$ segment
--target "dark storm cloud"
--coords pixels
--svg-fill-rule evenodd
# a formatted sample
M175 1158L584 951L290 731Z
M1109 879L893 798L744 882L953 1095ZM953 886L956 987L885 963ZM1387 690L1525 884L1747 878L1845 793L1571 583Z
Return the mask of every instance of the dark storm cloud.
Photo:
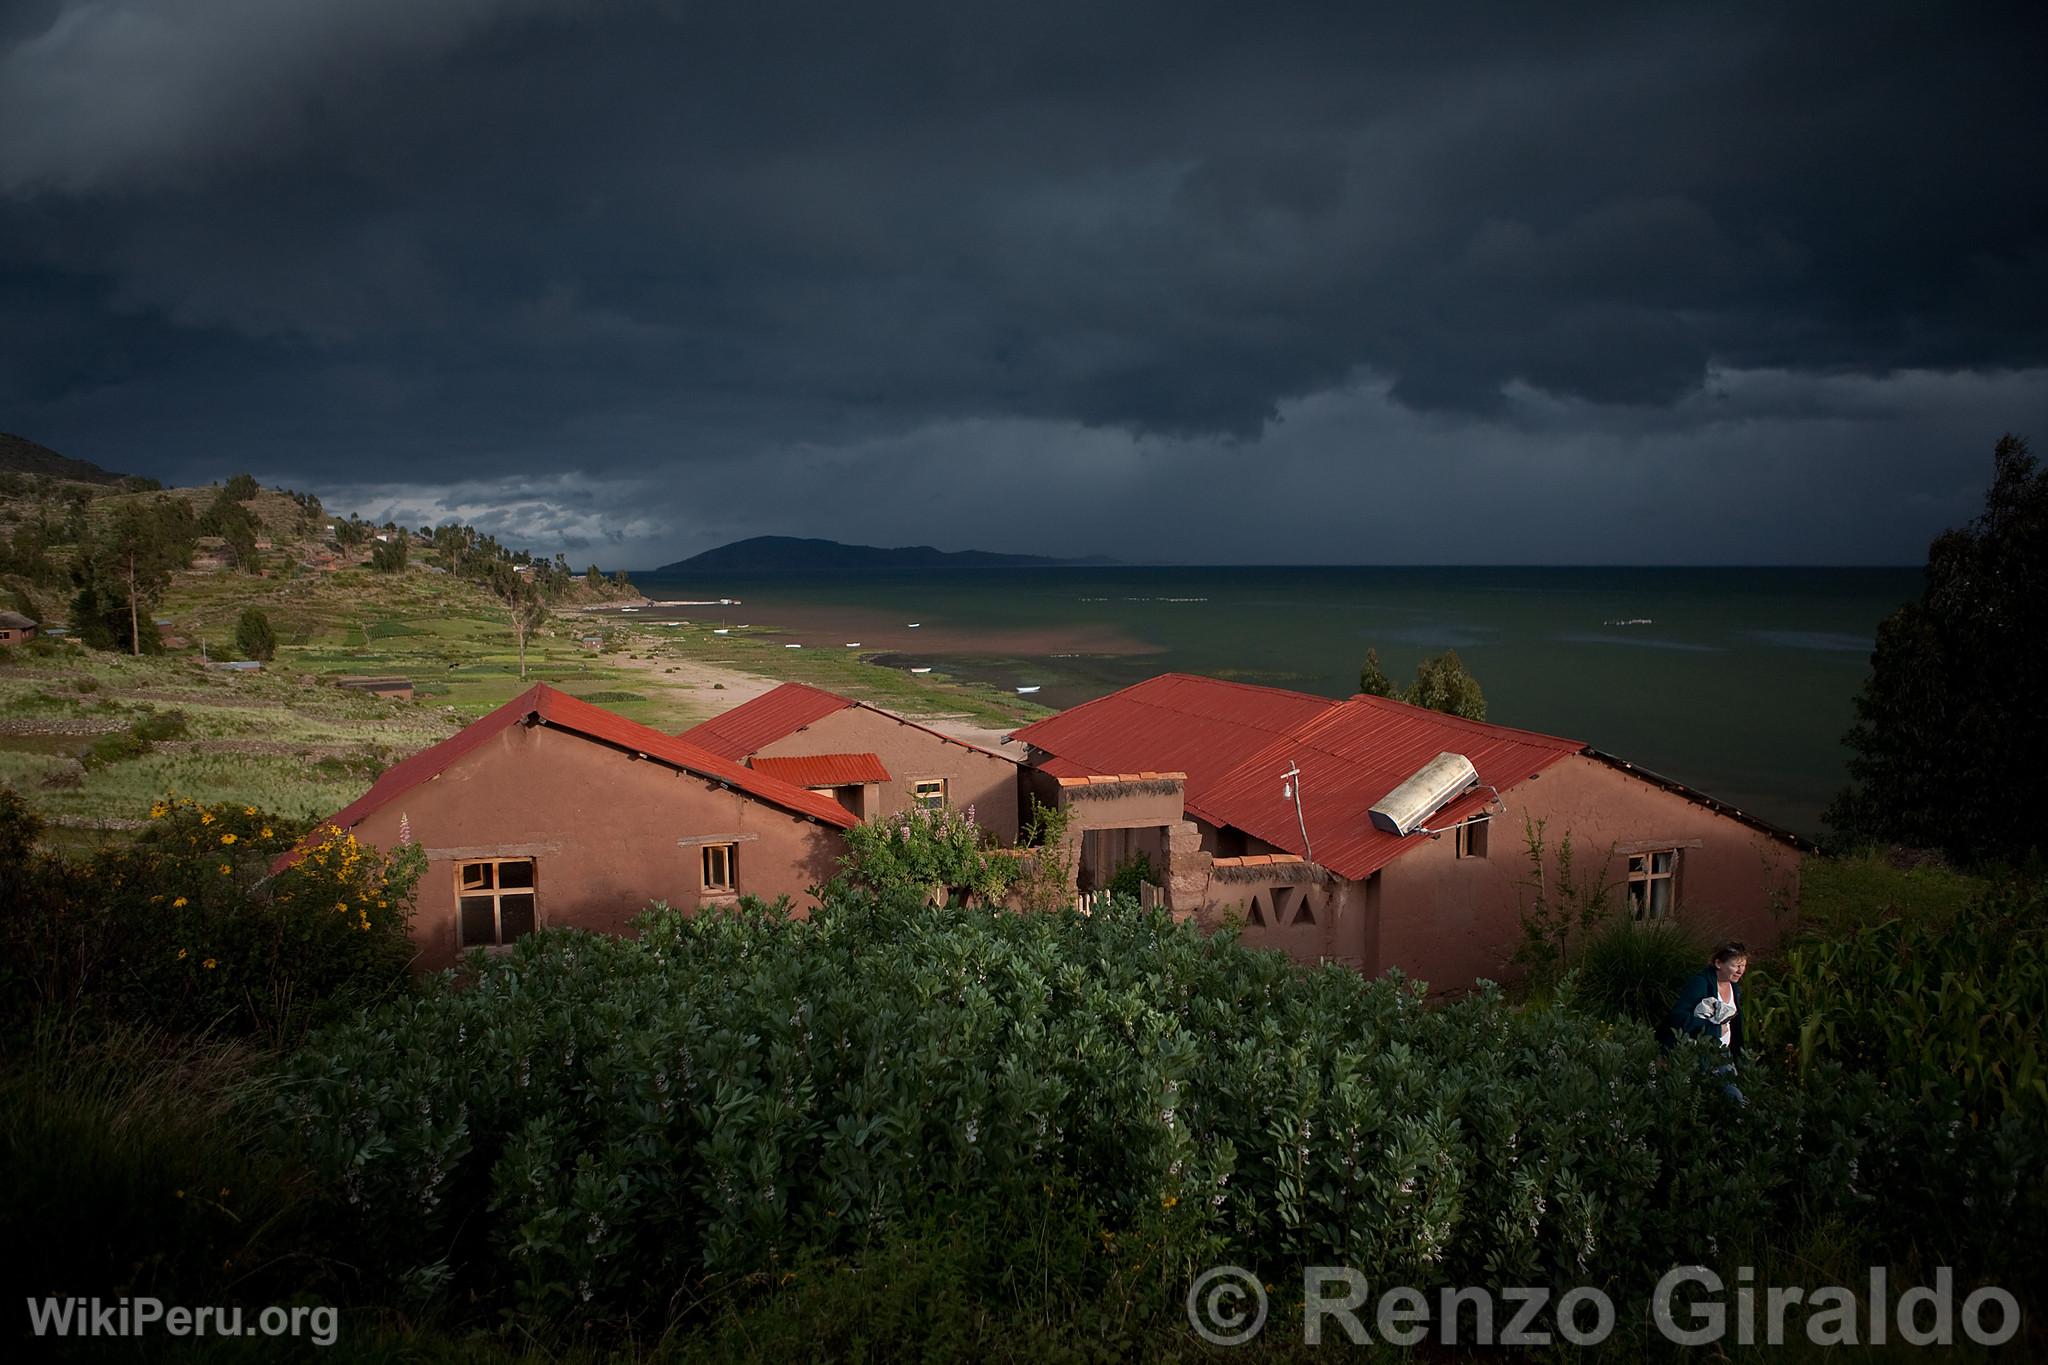
M328 486L598 477L645 501L724 466L797 470L818 451L862 452L881 480L931 433L1112 433L1102 459L1247 459L1317 395L1363 394L1390 416L1356 431L1458 431L1466 449L1557 453L1560 431L1598 440L1654 432L1669 458L1711 462L1739 435L1713 415L1729 374L1778 405L1745 420L1799 423L1841 397L1835 378L2035 371L2048 364L2048 186L2033 164L2047 132L2034 10L1988 6L1275 7L1222 4L848 7L549 0L67 0L22 6L0 28L0 276L5 424L111 463L213 477L223 459ZM1394 458L1332 430L1308 459L1330 469ZM1994 411L1969 436L1974 450L2016 419ZM562 535L601 535L568 497ZM778 477L735 522L789 496ZM2041 407L2033 379L2015 390L2022 416Z

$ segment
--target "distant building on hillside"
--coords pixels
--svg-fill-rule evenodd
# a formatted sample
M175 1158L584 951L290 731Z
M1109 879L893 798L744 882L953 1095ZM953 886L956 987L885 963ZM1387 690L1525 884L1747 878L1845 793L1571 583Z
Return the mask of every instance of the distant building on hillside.
M681 733L679 738L802 787L830 795L856 817L871 820L915 806L946 806L973 811L976 822L1005 844L1015 844L1019 827L1019 767L1013 760L876 707L803 684L788 683Z
M839 803L541 685L384 773L366 794L324 822L387 851L408 838L424 847L429 867L418 889L412 929L423 968L451 966L468 948L503 946L539 928L565 926L618 934L655 899L687 912L736 903L739 896L790 897L800 914L815 906L809 890L834 876L853 817Z
M8 610L0 612L0 646L10 646L34 639L38 629L38 623L24 614Z
M1520 913L1537 895L1528 838L1540 829L1549 897L1557 896L1556 861L1564 839L1572 841L1574 881L1607 896L1618 915L1688 922L1701 939L1739 937L1759 946L1776 941L1779 913L1796 907L1803 843L1796 836L1573 740L1460 719L1386 698L1356 696L1344 701L1187 675L1164 675L1024 727L1013 736L1029 745L1025 783L1043 800L1072 812L1078 892L1101 889L1124 861L1143 853L1162 884L1172 914L1211 927L1240 916L1246 943L1283 949L1301 962L1338 961L1375 976L1393 967L1445 990L1503 977L1522 934ZM1479 784L1453 797L1405 838L1376 828L1368 811L1431 761L1448 752L1469 758Z

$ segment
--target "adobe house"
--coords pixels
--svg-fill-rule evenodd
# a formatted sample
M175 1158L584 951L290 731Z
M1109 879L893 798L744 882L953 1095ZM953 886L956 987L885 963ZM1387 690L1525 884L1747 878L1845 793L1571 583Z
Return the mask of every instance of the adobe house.
M1368 695L1341 701L1176 673L1155 678L1017 730L1028 746L1026 784L1044 800L1072 811L1078 889L1084 893L1106 882L1120 860L1143 851L1162 876L1164 902L1175 916L1211 927L1241 916L1245 942L1282 949L1301 962L1338 961L1375 975L1395 967L1444 991L1505 977L1535 885L1527 832L1542 827L1550 895L1556 896L1555 855L1566 836L1572 842L1574 883L1606 893L1616 912L1640 919L1674 917L1695 925L1702 940L1736 937L1761 947L1776 942L1780 917L1796 909L1803 840L1572 739L1466 720ZM1444 752L1466 757L1479 784L1450 800L1406 837L1376 829L1368 811Z
M34 639L39 624L25 615L10 610L0 611L0 646L14 645Z
M917 805L974 808L976 822L1006 844L1015 843L1019 826L1019 767L1015 761L861 702L799 683L788 683L681 733L679 738L724 757L830 797L859 819L872 820Z
M365 795L326 821L383 850L409 840L425 846L429 867L419 887L412 929L423 969L450 966L470 947L498 947L538 928L568 926L618 934L655 899L687 912L753 895L769 900L789 895L800 914L816 905L809 889L834 876L853 817L836 802L541 685L386 771Z

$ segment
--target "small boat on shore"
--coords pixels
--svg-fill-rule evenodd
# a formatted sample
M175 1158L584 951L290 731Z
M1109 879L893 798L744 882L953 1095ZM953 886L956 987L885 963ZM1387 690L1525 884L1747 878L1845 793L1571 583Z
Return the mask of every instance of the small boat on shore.
M928 674L933 671L929 665L922 667L912 667L909 671L914 674Z
M804 646L800 644L785 644L784 649L800 649Z
M1019 686L1014 689L1020 695L1027 695L1037 693L1040 689L1040 685L1033 685L1029 686Z
M845 648L856 649L861 647L861 642L848 642L845 644Z
M726 635L730 632L728 628L714 628L713 633L717 635Z
M921 622L913 622L912 623L908 623L906 628L913 629L921 628Z

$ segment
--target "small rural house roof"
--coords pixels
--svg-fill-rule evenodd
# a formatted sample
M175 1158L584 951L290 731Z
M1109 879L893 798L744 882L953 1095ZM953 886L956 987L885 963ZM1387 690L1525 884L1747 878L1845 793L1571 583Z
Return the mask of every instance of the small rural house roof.
M799 683L787 683L683 732L677 737L726 758L738 760L831 714L854 705L853 700Z
M1472 762L1481 784L1431 817L1431 825L1446 827L1483 812L1493 799L1487 787L1505 791L1584 748L1583 742L1464 719L1390 699L1360 695L1338 704L1243 761L1187 801L1208 813L1203 817L1241 829L1268 843L1304 856L1312 848L1315 862L1353 880L1362 880L1419 842L1373 828L1368 809L1442 752L1459 752ZM1300 768L1301 812L1281 796L1281 775L1292 765Z
M35 627L38 623L27 616L10 610L0 611L0 627L16 629L26 629Z
M892 778L879 756L872 753L842 753L792 757L755 757L748 762L752 770L804 788L836 787L890 782Z
M561 692L542 683L537 685L437 744L412 755L387 770L365 794L321 824L348 830L401 794L428 781L511 726L528 722L548 725L731 787L792 812L844 830L859 822L836 801L785 782Z
M1052 776L1080 776L1148 770L1186 771L1190 809L1200 792L1247 757L1336 706L1333 700L1296 692L1175 673L1164 674L1018 729L1012 736L1055 756L1039 766Z
M1431 823L1445 827L1482 812L1492 798L1486 787L1505 791L1570 755L1585 754L1804 850L1810 842L1675 782L1589 748L1581 741L1456 717L1386 698L1358 695L1345 701L1185 674L1168 673L1019 729L1012 734L1046 756L1036 766L1056 778L1174 767L1187 772L1184 809L1210 825L1232 827L1313 861L1351 880L1363 879L1417 843L1373 828L1367 811L1441 752L1461 753L1473 763L1481 785L1433 815ZM1291 764L1300 767L1301 811L1281 795L1281 776Z
M798 682L783 685L683 732L677 737L728 758L742 759L833 714L849 708L860 708L948 743L1009 762L1005 757L877 707Z

